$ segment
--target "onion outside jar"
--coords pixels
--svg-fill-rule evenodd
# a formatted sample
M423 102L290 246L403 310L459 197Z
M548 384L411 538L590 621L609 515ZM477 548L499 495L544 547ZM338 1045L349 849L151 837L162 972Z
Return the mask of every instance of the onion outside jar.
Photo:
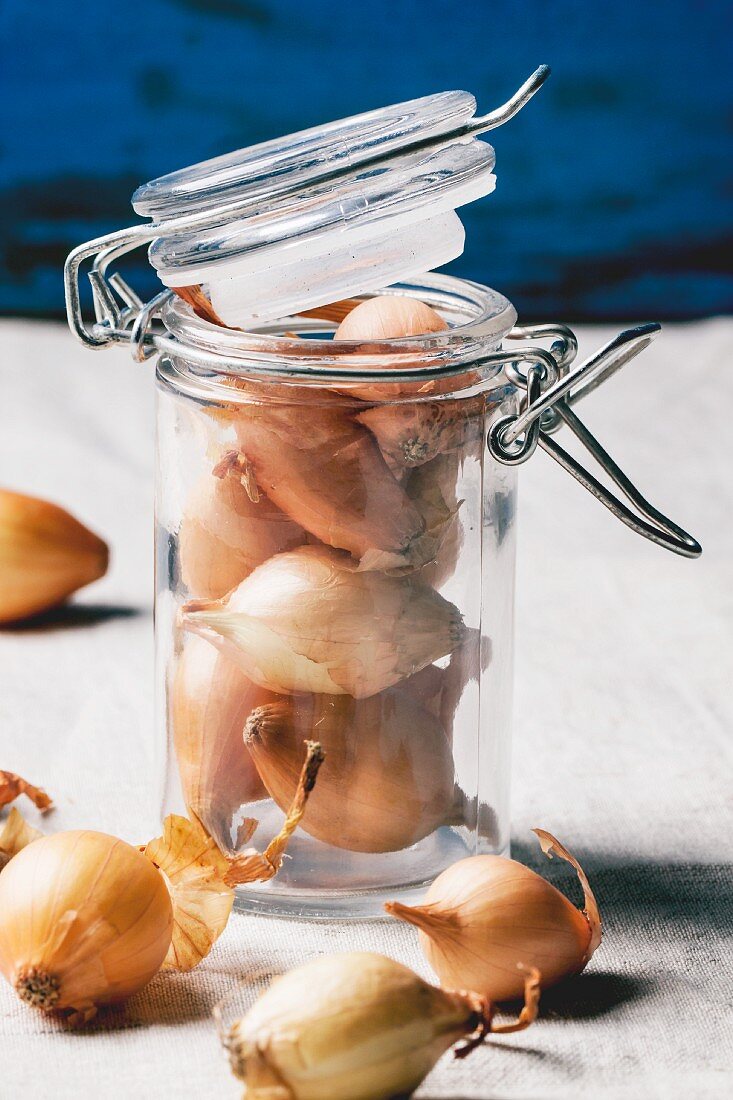
M228 777L240 775L242 803L267 793L278 806L288 797L299 742L316 735L328 742L319 798L302 827L304 832L336 848L365 853L401 851L443 825L461 824L464 807L451 756L453 712L441 695L448 672L454 698L469 679L477 679L475 632L464 625L462 611L440 591L457 570L462 544L460 477L467 460L480 464L488 403L472 370L464 375L421 382L334 382L318 387L235 376L222 380L233 396L209 405L206 420L215 444L207 448L208 469L190 493L178 534L179 570L185 585L179 616L179 664L172 676L171 721L186 801L222 846L236 849L236 794ZM190 709L176 704L189 698L185 682L192 646L210 646L209 666L220 678L207 694L204 675L195 669L199 722L191 755ZM365 353L373 357L394 336L376 332ZM415 352L401 362L413 372L421 357ZM222 669L227 668L228 692L221 694ZM443 397L469 386L469 396ZM379 420L379 410L400 410ZM435 332L446 330L438 317Z

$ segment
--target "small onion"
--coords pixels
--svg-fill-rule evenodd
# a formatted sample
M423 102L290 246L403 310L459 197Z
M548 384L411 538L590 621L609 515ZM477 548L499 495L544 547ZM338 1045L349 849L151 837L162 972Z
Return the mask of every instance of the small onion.
M543 989L583 969L601 941L601 917L585 873L571 854L549 833L536 829L544 853L565 859L576 870L585 895L585 910L579 911L562 893L532 870L515 861L487 854L463 859L440 874L429 888L423 906L410 907L397 902L386 903L386 912L419 928L420 942L427 959L446 988L471 988L497 1002L519 997L523 984L515 966L518 961L541 970Z
M417 842L450 819L454 796L454 770L450 744L438 720L401 688L394 688L363 700L337 695L281 696L277 701L252 711L245 726L245 740L270 795L282 810L292 802L301 762L303 739L317 736L326 757L302 827L309 834L326 843L353 851L368 852L397 851Z
M73 831L40 838L15 855L0 874L0 970L22 1000L32 1005L86 1019L93 1015L97 1006L117 1002L140 990L160 970L169 949L173 927L173 906L164 878L144 855L122 840L94 831Z
M359 699L379 692L453 651L465 632L458 609L413 574L397 577L357 570L346 555L321 546L308 546L273 557L257 569L223 601L191 601L181 609L182 626L206 638L257 683L275 693L349 694Z
M539 995L539 976L535 970L525 979L525 1004L517 1022L498 1026L493 1021L493 1009L486 999L471 992L446 992L427 983L408 968L379 954L355 952L319 958L278 977L241 1020L236 1021L223 1037L235 1076L246 1083L246 1100L384 1100L411 1095L446 1050L464 1040L455 1051L456 1057L465 1057L491 1033L505 1033L524 1029L535 1020Z
M109 551L106 543L61 507L42 499L0 489L0 625L19 621L56 607L77 590L104 576L108 567Z
M243 405L234 425L242 458L269 499L300 526L325 544L348 551L367 568L378 569L418 567L431 557L434 541L425 535L424 522L389 469L372 434L353 420L347 408L310 406L305 416L301 406L281 406L273 403Z
M195 487L181 523L178 540L182 580L192 595L207 598L220 598L232 589L260 564L275 554L302 544L305 540L305 532L261 493L253 501L237 469L235 455L226 455L213 474L206 474Z
M390 371L398 372L402 369L416 370L430 362L430 353L425 351L422 340L415 347L415 355L410 354L410 343L395 343L405 338L437 336L448 329L447 323L434 309L420 300L403 295L386 293L366 299L354 307L340 323L333 337L336 342L351 341L358 356L370 355L376 357L391 355ZM371 383L360 381L339 385L342 392L369 402L385 402L401 397L417 396L449 390L456 384L454 378L438 379L429 377L424 380L378 381ZM340 366L348 368L350 364L347 356L340 359Z
M225 852L239 847L237 836L243 806L267 796L250 754L242 741L242 728L252 709L278 698L247 678L237 666L205 641L195 636L188 636L170 683L170 715L175 753L187 809L195 814Z

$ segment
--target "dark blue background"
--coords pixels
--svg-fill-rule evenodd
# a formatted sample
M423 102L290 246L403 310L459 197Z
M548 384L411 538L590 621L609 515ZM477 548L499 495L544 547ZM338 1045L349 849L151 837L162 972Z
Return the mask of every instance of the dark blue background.
M496 194L464 211L469 245L451 271L490 283L511 296L524 318L687 318L730 310L733 305L731 205L733 201L733 81L731 77L731 6L728 0L619 0L605 5L589 0L370 1L357 4L258 0L148 0L144 2L0 0L3 44L0 77L0 312L57 315L63 307L60 267L71 245L135 220L128 199L138 182L217 153L337 117L444 89L463 88L475 93L482 113L501 102L542 61L554 67L550 81L518 119L494 133L499 181Z

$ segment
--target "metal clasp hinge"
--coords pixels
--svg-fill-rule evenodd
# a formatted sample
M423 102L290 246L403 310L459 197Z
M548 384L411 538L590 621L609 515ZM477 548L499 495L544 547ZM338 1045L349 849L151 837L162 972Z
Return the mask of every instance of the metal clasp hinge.
M526 393L519 413L498 418L492 425L487 438L488 449L496 460L505 465L516 465L525 462L539 446L627 526L649 540L679 555L696 559L703 550L695 539L648 502L571 408L648 346L660 330L660 325L652 323L625 330L579 365L569 369L576 345L571 331L563 326L539 326L512 330L513 340L564 334L564 353L562 339L552 346L550 353L557 362L558 376L543 389L546 373L540 363L531 363L523 374L518 363L509 363L506 372L512 382L524 386ZM564 424L569 428L630 503L633 509L605 487L551 436Z

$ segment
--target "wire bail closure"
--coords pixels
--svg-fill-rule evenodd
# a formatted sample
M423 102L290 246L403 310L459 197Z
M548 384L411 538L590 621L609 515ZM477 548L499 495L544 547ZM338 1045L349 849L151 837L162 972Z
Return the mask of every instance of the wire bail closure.
M486 442L491 456L504 465L522 465L540 447L625 525L643 537L680 556L698 558L703 549L693 537L649 503L571 408L647 347L662 329L656 322L623 331L580 364L570 369L578 350L577 339L569 327L559 323L514 327L508 334L507 340L553 340L549 351L537 345L505 349L487 354L482 362L501 365L509 381L525 393L519 413L498 418L490 428ZM227 367L226 357L199 351L194 354L164 330L154 327L162 308L174 293L166 288L145 304L117 272L106 273L111 262L142 243L127 236L123 243L105 244L96 254L89 275L94 298L96 323L88 329L81 316L76 270L71 295L67 300L70 326L79 339L89 347L97 349L114 344L129 344L133 360L143 362L157 354L183 354L202 363L212 359L221 370ZM565 424L628 500L633 509L607 489L566 450L551 437Z
M519 413L497 418L488 432L487 445L492 457L504 465L523 465L539 446L625 525L643 537L678 555L696 559L703 551L698 541L649 503L571 408L647 347L662 329L656 322L623 331L581 363L570 369L577 353L577 339L569 327L560 323L513 327L507 340L553 340L549 351L538 345L504 349L485 355L483 363L501 365L508 380L525 394ZM104 248L96 256L89 274L93 291L97 321L87 332L91 342L83 338L70 316L71 328L89 346L98 348L117 343L128 344L134 361L143 362L157 354L183 354L202 363L212 361L221 369L226 369L227 357L185 348L171 335L154 326L162 308L174 293L166 288L145 304L117 272L106 274L110 262L139 244L136 240L122 247ZM625 504L551 437L565 424L636 510Z
M523 375L516 361L504 368L511 381L524 386L526 394L519 412L499 418L492 425L487 437L488 450L496 460L505 465L517 465L526 462L539 446L622 522L641 536L681 556L698 558L703 549L694 538L649 503L573 410L574 406L648 346L661 330L659 323L650 323L623 331L573 369L569 370L569 339L564 350L561 341L554 344L549 354L561 352L555 360L557 369L554 381L544 369L542 361L532 361ZM589 453L632 505L633 509L605 487L551 436L566 424ZM508 338L545 337L555 326L513 329Z

